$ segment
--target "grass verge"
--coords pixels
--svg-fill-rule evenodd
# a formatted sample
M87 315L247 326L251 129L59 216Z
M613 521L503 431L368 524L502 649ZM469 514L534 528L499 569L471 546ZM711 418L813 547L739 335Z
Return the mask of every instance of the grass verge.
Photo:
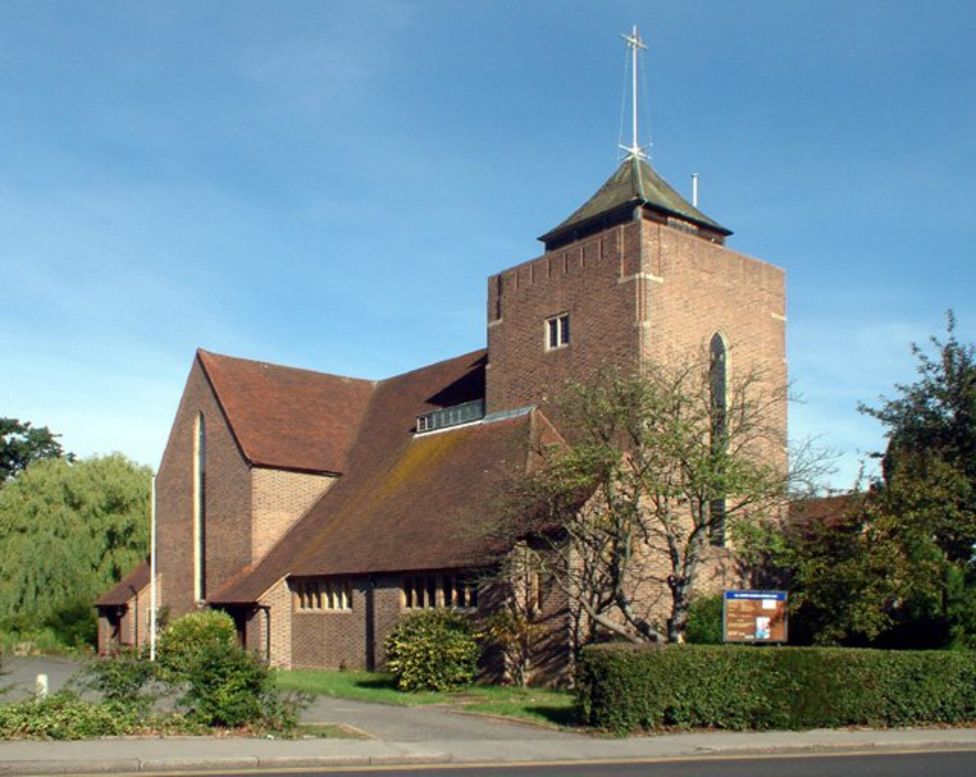
M544 725L561 726L575 725L573 696L570 692L545 689L489 685L475 685L455 692L404 692L397 689L390 674L358 671L306 670L281 670L276 673L277 686L283 690L299 690L321 695L404 706L435 705L448 706L469 712L510 717Z

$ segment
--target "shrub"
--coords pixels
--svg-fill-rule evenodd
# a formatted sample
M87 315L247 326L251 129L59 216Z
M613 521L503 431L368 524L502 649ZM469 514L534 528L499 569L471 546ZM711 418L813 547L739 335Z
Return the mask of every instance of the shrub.
M185 615L175 620L160 633L157 644L157 657L162 676L178 681L186 679L187 675L201 658L202 654L231 645L236 645L236 628L232 619L227 613L216 610L204 610Z
M410 691L427 689L440 691L449 690L470 684L474 678L480 651L468 618L462 614L446 610L431 610L407 616L397 625L386 640L388 666L401 690Z
M206 726L253 726L278 730L289 730L297 724L299 709L310 700L304 695L283 696L276 690L272 672L253 655L238 645L233 621L225 612L203 611L177 618L160 636L158 647L159 677L179 694L177 705L185 710L189 719Z
M723 598L721 594L713 596L702 596L693 600L690 606L685 636L688 643L693 644L723 644L722 624L723 612Z
M638 728L685 727L709 727L735 729L801 729L855 725L909 725L921 723L959 723L976 717L976 654L959 651L889 651L835 648L762 648L739 646L672 646L652 650L616 645L586 647L578 664L577 703L581 718L590 725L622 733Z

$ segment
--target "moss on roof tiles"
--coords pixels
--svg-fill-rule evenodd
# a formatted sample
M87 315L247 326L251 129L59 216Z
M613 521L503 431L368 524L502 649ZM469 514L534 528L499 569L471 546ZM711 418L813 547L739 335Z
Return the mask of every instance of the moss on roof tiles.
M724 234L731 234L730 230L720 225L689 203L655 172L645 160L634 157L626 158L614 173L591 198L564 221L538 239L548 242L565 233L605 215L629 206L644 205L671 215L681 217L700 226L704 226Z

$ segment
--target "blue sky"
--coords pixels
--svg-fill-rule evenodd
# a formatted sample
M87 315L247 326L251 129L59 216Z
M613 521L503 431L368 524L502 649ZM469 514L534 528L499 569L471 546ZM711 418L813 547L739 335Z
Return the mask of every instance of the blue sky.
M842 454L833 485L849 487L863 455L884 445L879 426L854 410L914 376L908 344L942 331L945 309L956 309L962 339L976 340L973 246L976 242L976 3L968 2L518 2L53 2L10 0L0 5L0 265L3 286L0 412L61 431L65 447L81 455L118 451L156 467L195 348L375 379L483 346L486 276L542 252L535 238L569 215L617 165L626 54L620 35L636 22L649 46L641 108L654 166L686 194L691 171L701 173L701 209L734 231L730 247L783 266L788 274L790 375L805 401L791 409L791 433L817 436Z

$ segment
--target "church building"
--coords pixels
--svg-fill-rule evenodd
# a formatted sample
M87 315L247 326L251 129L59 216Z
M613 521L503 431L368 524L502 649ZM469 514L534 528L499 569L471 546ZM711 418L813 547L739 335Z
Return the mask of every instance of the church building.
M784 271L727 248L729 231L683 198L656 173L635 143L609 179L569 217L541 236L542 254L487 278L486 348L383 380L365 380L258 362L199 350L195 355L157 476L157 586L159 603L172 618L205 606L222 608L234 616L242 643L279 667L374 668L384 664L383 639L405 613L442 606L477 613L493 606L479 575L493 552L482 530L507 483L529 466L535 451L566 436L552 403L567 380L586 381L608 365L629 371L684 355L710 353L728 371L760 371L773 388L786 387ZM149 570L144 564L98 600L100 651L148 638ZM553 592L540 603L537 617L549 625L535 680L557 676L570 642L566 600ZM729 549L715 547L715 587L739 583L721 564ZM785 406L769 422L786 433Z

